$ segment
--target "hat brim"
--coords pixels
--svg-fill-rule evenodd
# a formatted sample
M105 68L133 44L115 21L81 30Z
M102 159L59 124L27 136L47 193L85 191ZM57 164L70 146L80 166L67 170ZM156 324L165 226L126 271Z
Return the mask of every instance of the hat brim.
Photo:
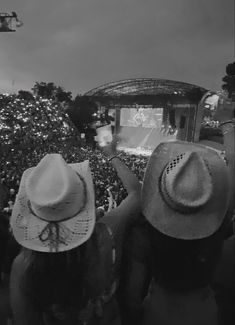
M87 196L87 200L84 209L75 216L64 221L58 222L60 231L63 235L57 246L56 252L60 252L70 250L82 244L90 238L94 228L96 219L95 212L95 196L92 176L89 165L89 161L85 161L81 163L69 164L74 170L82 176L86 184ZM25 183L27 178L35 167L28 169L23 173L19 189L13 209L10 222L14 237L20 245L29 249L42 252L52 252L50 242L41 240L40 236L49 223L35 216L31 211L29 207L29 200L25 188Z
M208 140L202 140L197 144L203 145L207 147L209 147L220 152L225 150L225 148L223 144Z
M202 145L178 141L162 143L155 149L150 158L147 166L143 183L141 198L142 204L142 210L143 214L153 227L168 236L180 239L198 239L207 237L213 234L221 225L228 208L229 198L229 187L228 172L226 164L219 156L216 151ZM213 194L205 206L201 208L197 211L190 214L182 213L171 208L165 201L162 196L160 189L160 180L163 170L170 161L180 154L185 152L197 152L212 164L213 180Z

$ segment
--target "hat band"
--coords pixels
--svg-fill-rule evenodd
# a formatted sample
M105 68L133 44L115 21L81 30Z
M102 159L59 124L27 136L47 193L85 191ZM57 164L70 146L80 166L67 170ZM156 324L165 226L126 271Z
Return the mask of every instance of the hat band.
M77 215L83 210L86 204L87 200L87 187L83 177L78 173L76 172L77 175L83 183L85 191L85 196L84 201L82 206L78 211L78 212L73 215L58 221L52 220L47 220L37 215L33 209L30 201L29 200L27 201L29 210L33 215L41 220L46 221L47 223L38 236L39 240L44 243L49 242L50 252L58 252L58 248L60 244L66 245L66 240L71 234L73 232L64 225L60 223L62 222L73 218Z
M196 213L202 206L190 206L186 204L183 204L172 199L167 190L166 185L166 174L164 169L160 177L159 184L159 191L164 201L168 206L174 210L179 212L182 214Z
M50 252L58 252L58 248L60 244L66 245L66 240L71 234L73 232L64 225L57 222L49 222L42 230L39 235L38 238L39 238L41 242L49 242Z
M80 179L83 184L85 192L83 203L82 205L76 213L71 216L67 217L63 219L57 220L59 221L53 220L49 220L41 217L36 214L32 207L30 200L27 201L28 208L33 215L41 220L48 222L58 223L61 222L66 221L73 218L83 211L87 202L87 187L86 183L84 179L80 174L76 172L77 175Z

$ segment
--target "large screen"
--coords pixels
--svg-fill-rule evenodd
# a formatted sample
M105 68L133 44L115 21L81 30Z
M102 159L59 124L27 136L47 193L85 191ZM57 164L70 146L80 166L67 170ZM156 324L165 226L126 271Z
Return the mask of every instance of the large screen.
M163 112L163 108L122 108L121 111L120 122L120 126L138 127L151 128L161 128Z

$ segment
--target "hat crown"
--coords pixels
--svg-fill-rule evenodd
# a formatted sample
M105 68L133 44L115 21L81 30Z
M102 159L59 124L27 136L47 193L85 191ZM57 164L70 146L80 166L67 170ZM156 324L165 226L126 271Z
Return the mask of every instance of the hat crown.
M166 203L172 208L183 213L193 212L206 205L210 198L213 192L213 185L211 175L205 160L196 152L186 152L179 155L167 165L163 172L161 180L161 192Z
M209 236L219 229L225 217L229 205L230 195L229 175L227 166L223 160L215 150L201 145L187 142L177 141L172 142L164 142L157 146L151 156L146 169L142 190L141 201L142 199L142 212L151 225L166 235L176 238L189 240L204 238Z
M26 181L26 191L32 211L35 215L47 221L60 221L65 220L74 216L84 207L86 198L86 191L85 184L80 175L75 172L71 167L67 165L61 155L57 154L47 154L33 170Z

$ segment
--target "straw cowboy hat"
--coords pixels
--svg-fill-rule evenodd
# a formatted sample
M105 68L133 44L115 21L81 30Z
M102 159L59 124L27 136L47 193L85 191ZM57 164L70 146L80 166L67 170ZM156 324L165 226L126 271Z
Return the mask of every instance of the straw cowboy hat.
M60 154L47 154L39 163L36 167L27 169L23 174L20 184L19 191L14 205L10 222L14 236L20 245L36 251L47 252L57 252L66 251L76 247L88 240L93 231L95 223L95 207L93 183L88 160L81 163L67 165Z
M227 211L229 202L229 176L227 167L225 162L214 149L201 145L177 141L161 143L154 151L151 156L146 169L142 190L142 211L149 223L161 232L171 237L182 239L198 239L207 237L213 234L221 225Z

